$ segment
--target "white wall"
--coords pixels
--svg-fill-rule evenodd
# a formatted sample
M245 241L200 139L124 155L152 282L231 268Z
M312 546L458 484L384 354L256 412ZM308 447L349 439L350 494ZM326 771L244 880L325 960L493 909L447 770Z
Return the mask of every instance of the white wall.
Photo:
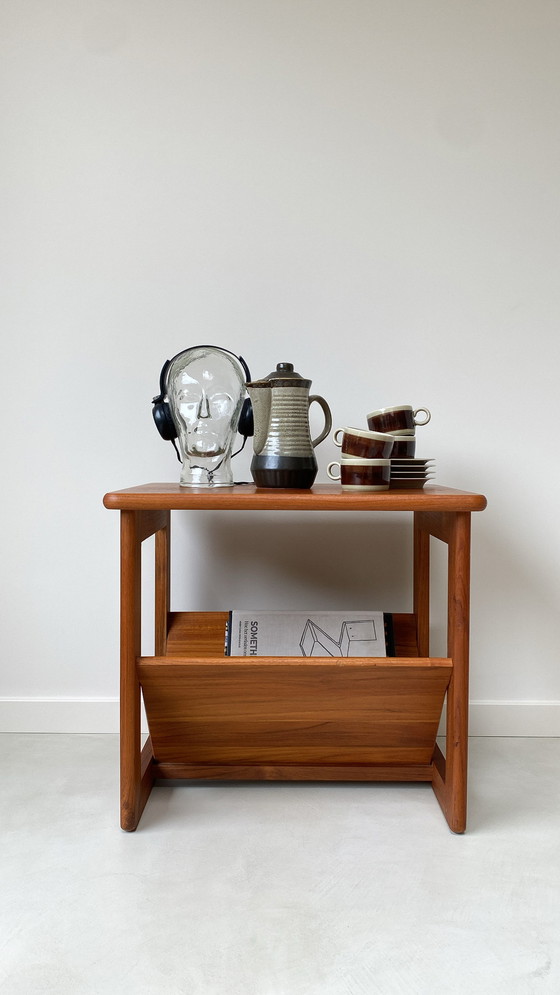
M163 360L184 347L208 341L243 353L256 377L289 360L329 399L336 424L363 424L370 408L402 402L430 406L433 421L419 433L418 454L437 458L438 482L487 494L489 509L473 518L472 731L500 734L560 734L560 528L557 454L559 345L560 6L548 0L172 0L5 0L0 8L2 259L2 326L4 442L1 720L3 729L114 729L118 663L118 516L101 507L105 491L153 480L178 480L179 463L152 427L150 404ZM341 598L394 610L408 607L409 587L399 582L410 541L399 516L362 546L365 520L251 518L199 515L190 534L184 517L177 522L176 607L224 608L232 601L229 569L236 577L235 603L341 605ZM338 450L327 441L317 450L320 481ZM227 570L202 561L204 544L224 554ZM246 480L250 452L238 457L238 475ZM270 552L264 565L256 554L264 544Z

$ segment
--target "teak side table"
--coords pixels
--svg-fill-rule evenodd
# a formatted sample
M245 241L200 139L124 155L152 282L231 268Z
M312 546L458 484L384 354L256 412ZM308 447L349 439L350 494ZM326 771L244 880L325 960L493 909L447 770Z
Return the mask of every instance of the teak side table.
M104 506L121 512L121 828L135 831L155 779L410 781L430 781L452 832L463 833L466 827L470 562L470 516L486 507L485 496L438 486L359 493L343 492L338 484L316 485L310 490L259 489L249 484L211 490L181 488L178 484L154 483L105 494ZM413 512L413 613L394 615L396 654L394 658L273 657L224 657L225 612L170 612L170 511L222 510ZM447 658L429 657L429 623L430 535L448 545L448 591ZM141 543L155 533L155 656L141 656ZM435 740L445 698L447 702L445 756ZM150 735L141 747L141 695L144 701Z

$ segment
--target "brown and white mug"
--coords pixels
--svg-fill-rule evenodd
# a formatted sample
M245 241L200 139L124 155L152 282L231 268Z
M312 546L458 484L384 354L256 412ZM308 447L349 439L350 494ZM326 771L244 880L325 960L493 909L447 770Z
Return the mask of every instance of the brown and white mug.
M426 425L431 420L431 414L427 408L422 407L415 409L409 405L400 405L374 410L367 415L367 422L370 430L387 433L403 430L414 430L416 426ZM422 412L426 416L422 421L418 417Z
M389 434L358 428L346 427L337 429L334 433L333 440L336 445L341 447L342 458L386 459L391 456L394 444L394 437Z
M350 458L343 458L339 461L333 461L327 465L327 474L332 480L339 481L343 490L361 490L370 491L385 490L389 488L391 463L389 459L362 459L354 457ZM338 474L333 471L338 468Z
M413 433L410 435L394 435L394 445L391 454L391 458L411 458L415 456L416 446L416 438Z

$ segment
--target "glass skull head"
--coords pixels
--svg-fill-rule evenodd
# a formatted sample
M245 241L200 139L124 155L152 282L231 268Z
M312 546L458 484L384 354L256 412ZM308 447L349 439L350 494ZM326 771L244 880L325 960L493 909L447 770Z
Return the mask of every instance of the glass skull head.
M166 390L171 415L177 431L179 448L183 466L180 481L183 486L221 486L234 484L230 463L231 453L244 397L246 374L240 360L230 352L213 346L199 346L183 351L171 361L166 374Z

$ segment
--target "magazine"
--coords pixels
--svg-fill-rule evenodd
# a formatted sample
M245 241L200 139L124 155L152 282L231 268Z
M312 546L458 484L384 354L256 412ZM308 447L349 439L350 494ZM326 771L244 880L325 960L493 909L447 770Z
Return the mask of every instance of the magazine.
M376 657L395 656L392 615L384 612L350 611L232 610L226 624L225 654L229 656Z

